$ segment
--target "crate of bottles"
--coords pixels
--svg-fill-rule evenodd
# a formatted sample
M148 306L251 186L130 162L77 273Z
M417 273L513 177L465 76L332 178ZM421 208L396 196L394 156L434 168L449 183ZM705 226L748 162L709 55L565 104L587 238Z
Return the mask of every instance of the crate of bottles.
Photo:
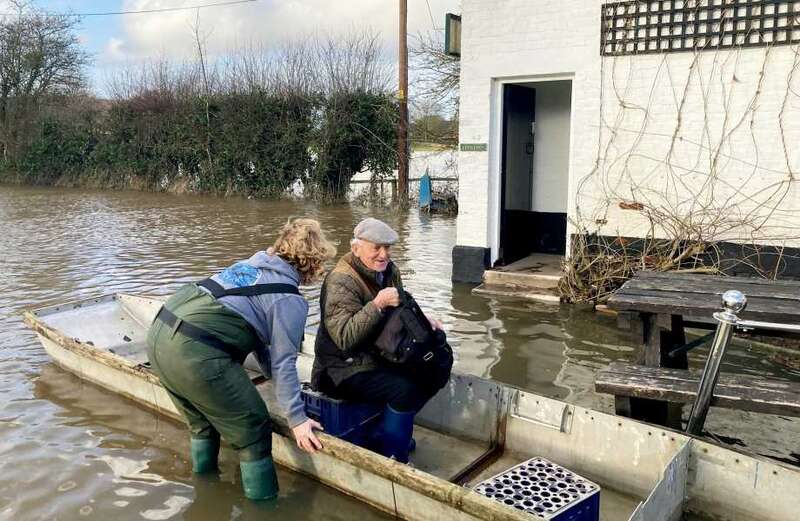
M599 521L600 487L594 483L563 467L540 457L534 457L476 485L475 491L483 495L515 508L531 513L551 521Z

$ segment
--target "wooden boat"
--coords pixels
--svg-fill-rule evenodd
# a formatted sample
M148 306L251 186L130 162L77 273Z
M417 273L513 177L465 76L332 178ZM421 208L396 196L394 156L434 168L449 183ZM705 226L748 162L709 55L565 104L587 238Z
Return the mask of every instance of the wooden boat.
M679 519L752 520L795 520L800 509L800 469L725 448L677 432L584 408L469 375L454 374L446 387L417 415L415 433L417 449L412 456L412 465L404 465L322 432L323 450L312 456L297 449L276 406L271 382L263 380L247 361L253 380L269 407L274 419L273 454L277 462L402 519L507 520L546 519L484 496L473 490L477 483L534 456L543 457L601 485L601 520L674 521ZM158 299L119 294L25 312L25 319L56 363L77 376L147 406L164 415L178 419L178 413L146 363L145 332L162 304ZM313 339L307 337L297 366L302 380L308 380L313 359Z

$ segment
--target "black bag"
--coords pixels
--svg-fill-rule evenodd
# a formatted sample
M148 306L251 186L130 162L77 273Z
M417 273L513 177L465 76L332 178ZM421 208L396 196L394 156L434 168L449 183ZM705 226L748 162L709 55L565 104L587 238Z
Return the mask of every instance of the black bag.
M416 378L430 386L431 390L441 389L449 380L453 362L453 354L443 331L434 329L410 293L400 290L400 305L387 310L383 329L375 342L377 353L387 361L405 367Z

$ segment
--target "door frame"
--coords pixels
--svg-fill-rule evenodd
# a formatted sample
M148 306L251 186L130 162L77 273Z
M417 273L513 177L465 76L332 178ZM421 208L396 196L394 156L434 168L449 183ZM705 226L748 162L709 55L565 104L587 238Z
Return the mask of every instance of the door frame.
M492 78L490 101L489 170L489 187L488 230L490 253L490 265L494 265L499 256L503 193L502 178L503 145L504 97L503 93L505 84L544 83L554 81L570 81L571 86L570 115L570 135L568 155L567 205L568 211L567 234L567 248L566 255L569 255L569 236L570 232L569 213L571 206L571 192L573 175L574 125L576 97L575 92L575 73L561 73L544 75Z

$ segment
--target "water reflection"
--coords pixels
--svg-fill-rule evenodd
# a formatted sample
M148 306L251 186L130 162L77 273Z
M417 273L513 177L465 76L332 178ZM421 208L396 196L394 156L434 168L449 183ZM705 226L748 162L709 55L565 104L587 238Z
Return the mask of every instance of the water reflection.
M243 498L239 481L237 457L233 450L223 448L220 461L221 474L211 476L196 476L191 473L191 462L187 460L188 439L182 425L162 418L119 397L86 383L49 363L41 366L41 376L34 379L34 398L58 407L49 418L41 418L48 427L37 441L45 445L56 458L42 461L41 477L37 476L25 486L39 491L30 495L20 486L11 492L18 497L14 511L31 514L31 519L45 518L60 512L93 519L141 518L146 520L177 519L204 521L227 519L248 520L265 519L266 514L288 519L384 519L384 517L352 499L291 472L279 469L282 490L278 503L254 503ZM44 479L55 467L64 469L49 479Z
M188 442L184 429L120 398L78 380L51 365L34 335L21 323L20 310L120 291L164 296L183 283L203 277L270 244L278 228L291 216L307 215L319 219L338 246L340 255L348 251L353 225L370 215L386 220L400 232L401 240L394 250L394 258L402 270L407 287L427 311L444 322L456 354L458 370L487 377L600 410L613 411L612 398L593 393L594 372L614 360L632 360L631 336L617 329L615 321L571 308L471 296L471 286L450 284L451 251L455 241L455 219L347 205L320 206L302 201L272 202L129 192L114 193L77 190L0 187L0 370L0 519L77 519L160 518L209 520L265 517L269 512L293 519L381 517L372 510L307 479L281 471L284 500L265 510L242 501L235 455L224 451L220 481L199 482L192 477L187 460ZM714 432L741 440L751 451L792 460L800 433L800 421L733 411L712 410L708 425ZM746 344L731 348L723 370L800 378L800 371L783 368L768 354ZM318 318L318 286L303 289L311 304L310 323ZM700 367L705 353L701 350L691 355L692 366Z

